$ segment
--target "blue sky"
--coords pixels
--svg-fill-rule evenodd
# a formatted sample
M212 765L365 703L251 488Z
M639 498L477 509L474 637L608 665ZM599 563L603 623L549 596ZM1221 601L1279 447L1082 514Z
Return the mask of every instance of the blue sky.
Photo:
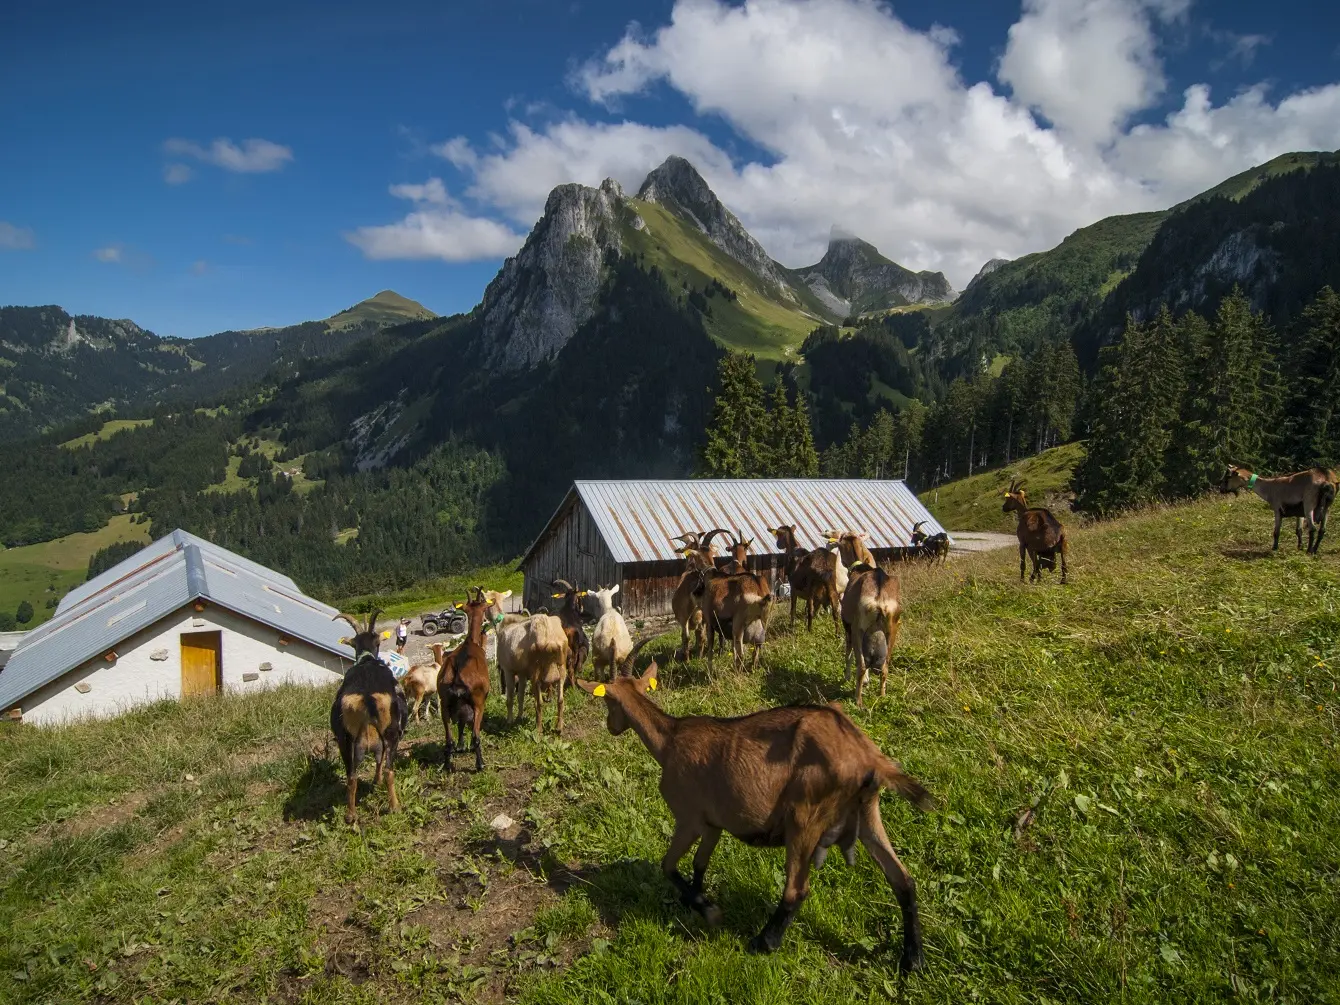
M1286 149L1340 147L1340 5L1152 0L1050 0L875 4L852 0L684 0L669 2L293 4L277 0L196 9L185 4L32 4L0 16L0 304L60 304L72 312L131 318L160 334L194 335L322 317L388 287L443 313L467 310L537 216L553 184L614 176L630 188L668 152L687 155L774 256L790 266L817 259L832 224L856 231L908 266L941 269L961 287L985 258L1037 251L1102 215L1166 205Z

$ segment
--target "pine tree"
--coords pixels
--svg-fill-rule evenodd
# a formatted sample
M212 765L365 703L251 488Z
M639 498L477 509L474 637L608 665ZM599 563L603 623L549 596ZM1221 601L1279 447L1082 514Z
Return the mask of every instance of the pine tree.
M1126 331L1118 346L1103 351L1103 362L1086 460L1076 472L1077 505L1082 509L1104 513L1165 496L1168 488L1165 476L1166 457L1180 412L1184 388L1183 363L1177 326L1165 306L1152 323L1138 323L1129 318Z
M707 429L702 458L702 473L708 477L754 477L767 468L768 440L767 415L763 399L763 389L756 374L754 357L750 354L730 352L721 359L718 370L719 388Z
M1298 468L1316 465L1330 467L1340 466L1340 295L1327 285L1301 314L1293 350L1289 355L1282 455L1288 466Z
M1179 327L1188 361L1187 393L1182 418L1169 458L1167 477L1172 494L1193 495L1209 488L1230 462L1257 468L1265 458L1268 434L1275 426L1270 389L1273 358L1269 350L1274 338L1264 318L1252 312L1249 301L1238 288L1222 302L1212 326L1193 314L1183 318Z
M30 602L26 598L18 603L15 619L19 625L26 625L31 622L34 615L34 610Z
M819 459L815 447L809 413L804 394L798 390L794 407L790 410L790 430L786 439L787 446L788 468L786 474L793 477L815 477L819 472Z

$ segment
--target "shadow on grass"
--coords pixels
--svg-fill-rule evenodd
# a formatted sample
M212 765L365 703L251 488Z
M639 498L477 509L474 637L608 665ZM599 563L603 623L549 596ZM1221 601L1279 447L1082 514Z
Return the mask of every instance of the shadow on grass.
M778 705L797 704L823 704L849 695L851 689L831 676L801 664L774 665L768 669L761 688L762 695L771 702Z
M1254 547L1242 545L1225 546L1220 548L1220 554L1229 560L1245 562L1265 560L1271 559L1276 553L1268 547Z
M336 765L330 759L309 756L305 770L295 783L282 809L285 821L322 819L336 803L342 803L345 796L345 780ZM359 779L359 798L371 789L370 781Z

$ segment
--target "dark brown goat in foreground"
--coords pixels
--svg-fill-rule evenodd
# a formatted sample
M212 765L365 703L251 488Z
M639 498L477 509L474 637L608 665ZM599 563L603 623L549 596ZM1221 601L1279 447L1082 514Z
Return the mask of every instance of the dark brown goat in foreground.
M1059 553L1062 585L1067 582L1067 542L1063 526L1048 509L1028 506L1024 484L1016 479L1006 491L1002 511L1018 513L1016 532L1019 542L1020 578L1023 582L1027 558L1032 558L1032 571L1028 582L1040 581L1042 569L1055 570L1056 558Z
M732 719L703 716L672 717L645 696L656 687L657 666L653 662L640 677L622 676L604 684L578 680L578 687L605 700L608 730L616 736L631 727L661 767L660 791L675 819L674 833L660 867L686 904L714 926L720 923L721 910L704 895L704 875L723 830L756 847L786 847L786 876L781 899L771 918L749 944L751 951L775 951L808 894L810 866L820 866L835 843L851 864L858 837L882 870L901 908L903 928L902 970L915 971L923 966L923 950L914 882L887 839L879 809L880 789L890 788L923 810L933 804L925 788L882 752L837 705L779 707ZM692 883L681 876L677 864L697 841Z
M1275 516L1273 536L1273 550L1278 550L1281 522L1284 517L1294 517L1298 547L1302 549L1301 523L1306 523L1308 531L1307 554L1316 555L1324 536L1329 509L1337 495L1336 474L1322 467L1274 477L1260 477L1244 467L1229 465L1220 484L1221 493L1235 492L1245 488L1251 489L1273 509Z
M373 785L379 784L385 773L390 810L394 813L399 807L394 782L394 766L399 742L407 726L408 706L391 670L377 658L381 637L374 628L379 609L367 615L366 626L361 626L348 614L337 614L333 620L345 620L354 630L354 636L346 641L354 647L356 662L346 673L331 707L330 724L346 770L347 782L346 824L355 824L357 817L358 767L368 752L375 752L376 764Z
M483 771L481 731L486 702L490 689L490 678L484 640L486 614L491 606L481 587L474 587L475 597L471 598L467 590L467 603L463 605L467 618L467 635L460 645L446 656L439 672L437 686L445 736L444 765L448 771L453 770L452 755L458 749L464 752L464 729L469 726L472 734L476 771ZM451 732L453 722L457 728L457 743L453 746Z

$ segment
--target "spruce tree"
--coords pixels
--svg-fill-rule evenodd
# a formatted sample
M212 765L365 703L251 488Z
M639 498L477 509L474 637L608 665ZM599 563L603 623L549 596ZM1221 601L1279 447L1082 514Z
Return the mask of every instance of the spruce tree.
M768 449L767 415L763 398L763 389L755 370L755 359L752 354L729 352L721 360L718 368L719 388L706 434L702 457L702 473L708 477L753 477L766 469Z
M1180 412L1184 387L1183 364L1177 327L1165 305L1152 323L1139 323L1129 318L1126 331L1118 346L1104 350L1086 460L1076 472L1077 506L1090 511L1105 513L1166 496L1168 488L1165 477L1166 457Z
M1340 295L1327 285L1304 310L1299 320L1293 349L1290 354L1285 393L1283 460L1293 469L1314 466L1335 467L1340 464Z
M1172 494L1193 495L1205 490L1217 480L1229 462L1257 468L1266 457L1267 437L1275 425L1270 389L1272 333L1263 318L1251 310L1250 303L1238 288L1222 302L1212 326L1190 313L1180 323L1183 346L1188 358L1187 391L1182 420L1169 455L1167 478Z
M790 429L787 439L788 475L794 477L815 477L819 472L819 459L815 447L808 409L803 391L797 390L795 403L790 412Z

